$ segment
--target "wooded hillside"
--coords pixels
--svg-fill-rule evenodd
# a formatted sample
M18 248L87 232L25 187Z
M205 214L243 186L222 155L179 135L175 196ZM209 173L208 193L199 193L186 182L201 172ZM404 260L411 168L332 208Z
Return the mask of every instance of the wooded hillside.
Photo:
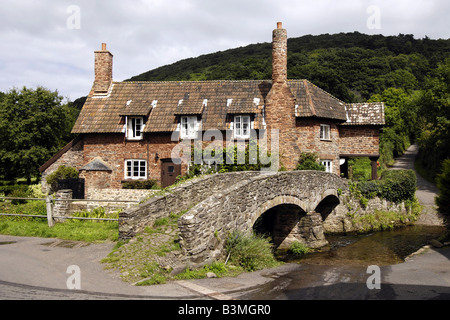
M375 94L380 94L386 89L392 87L401 88L407 91L420 89L420 85L431 70L436 68L438 63L444 61L450 51L450 40L415 39L412 35L385 36L379 35L367 35L356 32L330 35L308 36L288 39L288 79L307 79L345 102L363 102ZM132 81L196 80L210 80L227 79L232 80L271 79L271 43L261 43L200 56L196 58L187 59L146 72L128 79Z
M369 35L354 33L327 34L315 36L310 35L288 39L288 79L307 79L336 97L346 102L385 101L386 125L381 137L380 160L382 167L391 164L394 158L402 154L412 142L418 143L422 151L420 155L421 164L432 179L440 172L442 161L450 156L450 39L415 39L413 35L401 34L397 36ZM131 77L129 81L203 80L227 79L232 80L257 79L271 79L271 43L260 43L183 60Z

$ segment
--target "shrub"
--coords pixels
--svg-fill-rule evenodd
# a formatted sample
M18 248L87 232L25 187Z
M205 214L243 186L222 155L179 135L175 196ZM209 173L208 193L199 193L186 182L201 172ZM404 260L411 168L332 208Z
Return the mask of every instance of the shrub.
M436 203L438 207L439 212L444 213L442 214L450 215L450 159L448 159L443 162L442 167L442 172L437 176L436 180L438 189L439 189L440 193L436 199Z
M46 195L42 192L42 186L39 182L38 184L30 185L29 188L30 197L35 198L45 198Z
M312 153L304 152L300 155L300 158L296 168L296 170L312 170L325 171L325 167L318 162L318 157L316 153Z
M233 231L226 241L225 248L230 257L230 262L241 267L246 271L253 271L263 269L263 268L275 266L277 263L272 251L272 246L269 239L253 233L245 234L238 231Z
M417 179L415 174L413 170L387 170L389 171L384 171L381 177L382 185L382 195L386 200L397 203L408 200L413 201L415 196Z
M361 193L362 196L368 199L372 199L378 196L378 197L382 197L382 182L379 180L372 180L370 181L362 181L358 183L358 189Z
M63 165L60 165L56 171L50 174L46 177L46 181L50 186L52 191L56 190L57 186L58 180L63 179L78 178L79 174L78 170L75 168L71 167L67 167Z
M9 197L20 198L27 198L29 197L29 193L27 189L25 189L19 188L21 189L17 189L13 190ZM25 202L28 200L17 199L14 199L10 202L14 205L27 203Z
M381 180L362 181L358 182L356 188L359 192L358 196L364 198L365 200L372 199L375 197L380 197L392 202L399 203L405 201L414 201L416 188L416 177L414 171L410 170L389 170L382 173Z
M127 181L122 183L122 188L125 189L155 189L159 188L157 181L153 179L150 179L146 180L139 180Z
M294 241L291 245L289 249L289 252L295 255L300 256L301 256L309 252L310 250L307 246L302 243L298 242L299 241Z

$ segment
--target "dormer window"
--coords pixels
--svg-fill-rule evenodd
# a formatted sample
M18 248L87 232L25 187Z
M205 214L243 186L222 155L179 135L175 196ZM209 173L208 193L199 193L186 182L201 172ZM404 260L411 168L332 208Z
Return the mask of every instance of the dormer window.
M197 116L181 116L180 119L180 138L183 139L196 139L198 131L199 123Z
M126 130L126 138L129 140L142 140L143 138L143 130L144 126L143 121L143 117L127 117L126 121L126 125L127 129Z
M251 121L250 115L238 115L234 116L234 137L238 139L249 139L250 137Z

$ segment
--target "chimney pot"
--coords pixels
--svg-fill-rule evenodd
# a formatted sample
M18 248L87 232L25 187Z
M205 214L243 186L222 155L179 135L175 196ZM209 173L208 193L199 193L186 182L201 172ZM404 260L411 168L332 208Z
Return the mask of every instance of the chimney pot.
M106 51L106 43L102 43L102 51Z
M282 29L282 22L277 22L277 29Z

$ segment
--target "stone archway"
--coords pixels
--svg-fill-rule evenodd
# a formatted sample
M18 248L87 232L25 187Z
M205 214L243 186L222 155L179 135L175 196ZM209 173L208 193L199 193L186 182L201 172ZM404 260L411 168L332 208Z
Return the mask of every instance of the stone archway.
M271 237L273 245L277 249L288 249L293 242L302 236L298 234L299 230L298 226L306 215L306 213L300 206L293 204L280 204L271 208L259 216L253 226L253 231L258 234L263 234Z
M251 219L252 229L258 233L266 234L271 236L275 249L288 249L293 242L297 241L302 243L309 247L315 248L324 246L328 243L324 236L322 220L320 213L313 211L309 211L309 203L292 196L278 196L260 206Z
M321 214L322 220L324 222L329 215L340 203L339 196L338 198L337 190L331 189L330 190L326 190L322 195L322 199L316 206L314 211Z

